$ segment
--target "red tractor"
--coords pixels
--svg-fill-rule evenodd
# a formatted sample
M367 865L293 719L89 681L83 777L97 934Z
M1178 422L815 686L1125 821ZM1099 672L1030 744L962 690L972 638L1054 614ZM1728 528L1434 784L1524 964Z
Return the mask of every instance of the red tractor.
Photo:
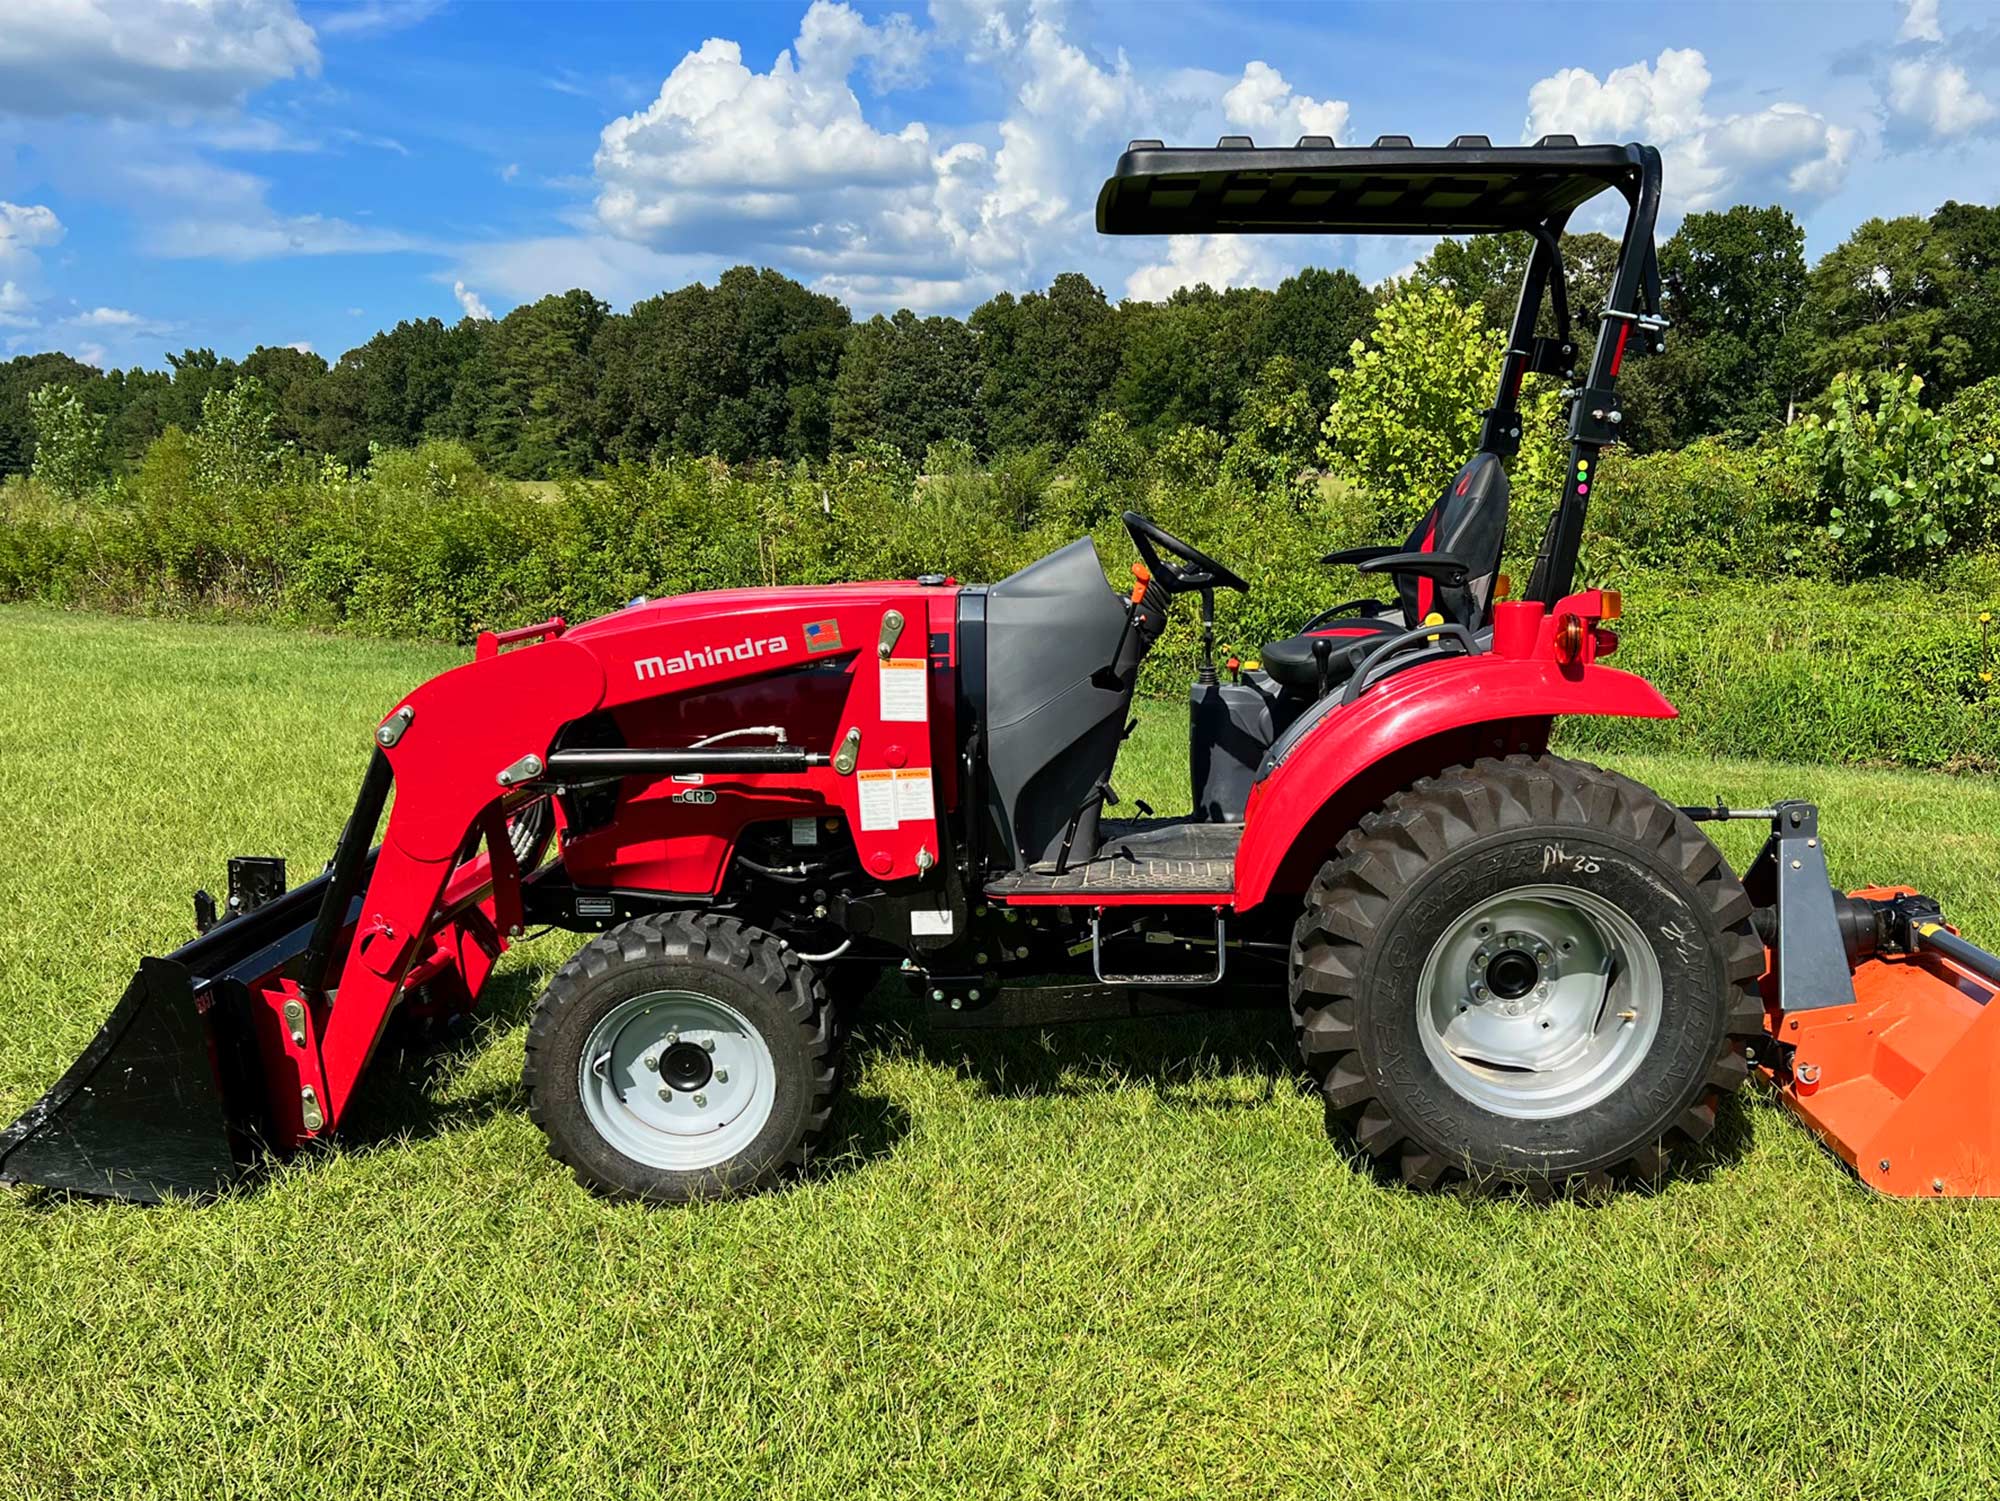
M198 896L199 938L141 970L86 1055L0 1141L8 1180L133 1200L220 1190L260 1159L336 1132L397 1008L470 1008L512 937L545 924L592 934L534 1007L524 1065L530 1112L585 1186L663 1204L769 1186L810 1159L833 1110L851 1010L895 969L943 1025L1128 1015L1264 994L1284 1006L1331 1123L1400 1180L1559 1190L1661 1176L1756 1065L1869 1183L1895 1193L1979 1194L2000 1187L2000 1128L1990 1102L2000 968L1910 891L1833 892L1812 807L1678 809L1630 779L1549 753L1561 715L1674 716L1645 680L1607 665L1620 598L1572 577L1600 451L1619 436L1621 365L1662 339L1653 233L1661 179L1655 150L1552 138L1514 149L1466 136L1435 150L1387 137L1366 148L1131 145L1097 203L1103 232L1526 232L1532 243L1500 379L1478 446L1404 542L1329 555L1331 600L1351 571L1388 592L1330 606L1227 681L1212 661L1216 596L1249 588L1224 562L1128 512L1134 584L1116 590L1088 539L987 586L943 578L723 592L639 602L597 621L482 635L474 660L416 688L384 718L354 812L325 873L289 892L277 861L232 860L227 917ZM1495 597L1524 376L1575 377L1560 235L1574 210L1608 189L1627 205L1623 242L1586 375L1570 394L1571 461L1523 597ZM1175 608L1199 607L1204 647L1190 695L1190 814L1109 817L1139 669ZM1766 852L1741 880L1696 824L1716 815L1770 820Z

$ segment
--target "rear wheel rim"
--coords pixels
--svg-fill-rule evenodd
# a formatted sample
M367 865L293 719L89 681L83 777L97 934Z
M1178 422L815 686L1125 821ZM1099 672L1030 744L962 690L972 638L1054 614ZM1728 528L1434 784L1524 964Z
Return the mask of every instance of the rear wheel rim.
M691 990L660 990L629 998L612 1007L592 1028L579 1062L579 1093L585 1116L608 1145L632 1160L667 1171L688 1172L716 1167L734 1158L756 1140L770 1120L776 1099L776 1068L769 1046L748 1017L727 1002Z
M1426 1056L1451 1090L1489 1112L1518 1119L1544 1119L1572 1115L1604 1101L1632 1077L1659 1033L1663 994L1660 964L1634 918L1595 892L1551 884L1512 888L1474 904L1447 926L1424 963L1416 998L1417 1028Z

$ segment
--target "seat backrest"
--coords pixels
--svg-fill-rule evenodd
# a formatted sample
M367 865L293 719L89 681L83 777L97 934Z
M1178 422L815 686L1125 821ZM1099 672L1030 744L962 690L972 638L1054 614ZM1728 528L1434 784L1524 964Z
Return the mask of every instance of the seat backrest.
M1475 627L1483 623L1504 544L1508 509L1509 481L1498 456L1480 452L1459 470L1407 539L1406 550L1449 554L1464 558L1470 566L1468 583L1462 588L1438 587L1432 580L1405 575L1397 581L1398 592L1407 621L1416 626L1435 610L1447 621Z

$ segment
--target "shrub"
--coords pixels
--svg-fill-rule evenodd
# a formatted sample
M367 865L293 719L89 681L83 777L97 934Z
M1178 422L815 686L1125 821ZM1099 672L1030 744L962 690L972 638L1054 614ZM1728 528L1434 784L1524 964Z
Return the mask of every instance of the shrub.
M2000 533L2000 474L1989 420L1976 443L1967 441L1960 420L1985 420L1993 405L1990 392L1963 408L1925 409L1920 403L1923 381L1901 369L1836 377L1826 396L1827 412L1811 414L1789 433L1803 462L1818 476L1818 494L1812 518L1833 545L1838 568L1847 577L1914 571L1990 544Z

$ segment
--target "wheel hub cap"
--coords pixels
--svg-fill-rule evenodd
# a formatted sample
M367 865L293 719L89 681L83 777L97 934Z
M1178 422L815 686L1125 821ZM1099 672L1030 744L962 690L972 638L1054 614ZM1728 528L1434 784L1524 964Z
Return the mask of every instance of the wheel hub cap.
M1425 962L1417 990L1418 1030L1426 1055L1451 1089L1488 1111L1517 1118L1547 1118L1576 1113L1608 1097L1635 1072L1658 1032L1662 984L1657 959L1633 918L1607 899L1577 888L1549 885L1516 888L1478 902L1447 927Z
M620 1002L600 1019L586 1042L579 1068L580 1100L590 1124L611 1147L635 1161L670 1171L695 1171L723 1164L754 1141L770 1118L776 1099L776 1070L768 1045L749 1019L728 1002L688 990L649 992Z

